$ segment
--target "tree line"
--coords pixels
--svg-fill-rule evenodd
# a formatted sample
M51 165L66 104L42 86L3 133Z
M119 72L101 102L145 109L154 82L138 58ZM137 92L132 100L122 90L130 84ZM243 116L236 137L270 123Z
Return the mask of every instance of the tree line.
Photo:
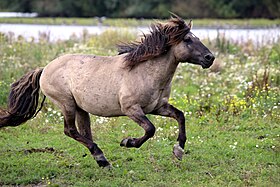
M280 18L280 1L276 0L195 0L0 0L0 11L32 12L37 12L39 16L44 17L89 17L102 16L116 18L166 18L170 16L169 12L173 12L183 17L192 18Z

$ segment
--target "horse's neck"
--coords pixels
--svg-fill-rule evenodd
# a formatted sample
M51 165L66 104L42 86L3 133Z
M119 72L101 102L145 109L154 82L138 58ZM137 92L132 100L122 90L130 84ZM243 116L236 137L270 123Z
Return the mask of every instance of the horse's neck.
M176 62L175 57L174 57L172 52L169 52L166 54L143 63L145 68L145 72L143 73L147 73L151 78L150 80L154 82L153 83L154 85L158 85L161 87L166 85L170 83L173 77L175 72L178 65L178 62Z

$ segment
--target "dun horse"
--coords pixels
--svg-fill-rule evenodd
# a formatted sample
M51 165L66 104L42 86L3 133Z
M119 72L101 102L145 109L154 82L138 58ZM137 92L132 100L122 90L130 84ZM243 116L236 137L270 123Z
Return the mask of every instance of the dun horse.
M119 55L113 56L100 56L76 54L70 54L59 57L54 60L45 67L41 69L37 69L28 73L16 82L12 84L10 94L8 100L8 108L5 110L0 110L0 127L11 126L17 126L36 116L41 107L37 110L39 103L38 99L40 88L43 94L60 108L64 117L64 133L87 147L100 167L111 167L98 145L93 141L92 136L89 113L94 115L107 117L120 116L127 116L139 125L145 130L145 134L139 138L133 138L129 137L122 140L120 145L128 148L133 147L138 148L150 138L154 136L156 128L145 115L150 114L164 116L173 118L178 121L179 127L178 143L173 148L173 153L180 161L184 153L184 148L186 140L185 123L184 113L168 103L171 89L171 82L177 67L180 62L186 62L200 65L204 68L209 68L212 64L214 60L214 56L200 41L191 31L191 22L186 24L182 18L175 15L165 23L156 23L151 25L150 34L144 34L142 39L137 42L127 43L123 43L118 46Z

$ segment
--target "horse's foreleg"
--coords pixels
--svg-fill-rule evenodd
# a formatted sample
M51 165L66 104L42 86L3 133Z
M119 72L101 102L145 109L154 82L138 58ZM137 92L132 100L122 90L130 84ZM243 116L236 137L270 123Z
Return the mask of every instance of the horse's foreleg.
M171 105L167 103L160 108L153 112L152 114L169 117L176 119L179 125L179 133L178 137L179 145L175 145L173 149L173 152L176 157L180 160L182 159L184 152L184 148L186 140L185 120L184 113Z
M64 117L64 133L68 136L76 140L86 146L90 151L93 156L100 167L111 167L110 163L107 160L104 155L102 151L91 139L91 133L87 132L86 131L91 129L89 128L91 127L85 127L90 129L85 130L80 129L80 130L83 134L85 131L85 135L87 137L82 136L78 131L75 124L75 119L76 115L80 115L79 114L79 111L78 112L78 114L76 113L77 111L73 110L69 111L70 110L66 111L63 111ZM77 122L80 123L79 128L83 128L81 124L82 123L82 115L81 115L78 117ZM88 119L86 117L85 123L89 123Z
M126 138L122 140L120 144L121 146L130 147L134 147L139 148L145 142L150 138L154 136L156 130L154 126L145 115L141 108L142 107L134 106L130 108L129 109L127 112L127 116L138 124L145 130L145 134L143 137L137 138Z

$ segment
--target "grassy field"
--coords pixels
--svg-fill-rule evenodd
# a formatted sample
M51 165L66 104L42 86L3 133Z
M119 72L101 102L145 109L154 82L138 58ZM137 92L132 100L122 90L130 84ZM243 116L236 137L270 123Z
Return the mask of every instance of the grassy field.
M147 19L117 19L105 18L107 19L99 18L0 18L0 23L12 23L12 24L16 23L27 24L39 24L62 25L99 25L101 24L107 26L116 26L120 27L135 26L146 26L151 25L149 24L155 20ZM232 28L238 27L241 28L248 28L273 27L280 26L280 19L276 19L272 20L268 19L194 19L195 27L199 27Z
M205 70L198 66L187 64L181 64L174 78L172 94L170 101L175 106L184 111L186 117L187 135L186 153L182 161L177 161L172 155L172 148L176 141L178 130L177 123L170 119L152 116L148 116L157 128L156 135L139 149L128 149L118 146L123 137L136 137L143 134L143 130L126 117L114 118L103 118L91 116L94 138L112 164L114 169L109 171L100 169L85 147L63 134L63 123L61 113L47 100L43 109L36 118L16 128L8 127L0 130L0 186L7 186L167 186L278 186L280 182L280 79L280 42L262 47L256 48L251 42L238 45L228 42L222 38L210 41L205 39L204 43L216 54L216 60L211 69ZM42 67L59 55L67 53L90 53L98 55L113 55L117 54L114 44L118 41L134 40L136 36L127 32L107 31L99 36L83 36L87 38L50 43L42 39L38 43L26 42L23 38L13 39L0 34L0 106L5 107L10 84L27 72L37 67Z

